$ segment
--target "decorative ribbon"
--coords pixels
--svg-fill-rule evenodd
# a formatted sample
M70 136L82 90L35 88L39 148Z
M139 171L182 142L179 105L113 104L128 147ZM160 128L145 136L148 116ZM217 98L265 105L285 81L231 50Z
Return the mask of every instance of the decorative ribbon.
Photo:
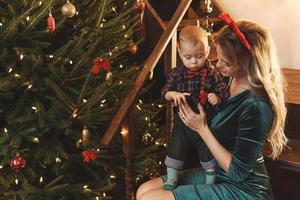
M82 152L82 154L84 158L84 160L82 161L89 163L92 161L96 160L97 158L97 150L94 148L90 149L92 150L87 150Z
M93 66L91 70L92 73L96 75L99 73L102 68L107 71L109 70L110 66L109 60L108 58L104 58L100 59L99 58L95 58L93 61Z
M231 18L228 13L221 13L218 17L231 27L231 28L235 34L247 49L250 50L251 48L250 44L249 44L244 35L240 30L238 26Z

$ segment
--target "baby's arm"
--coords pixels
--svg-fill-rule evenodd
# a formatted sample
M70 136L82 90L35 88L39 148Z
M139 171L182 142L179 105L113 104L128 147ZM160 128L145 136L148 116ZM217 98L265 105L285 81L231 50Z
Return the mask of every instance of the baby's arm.
M182 93L174 91L168 91L165 95L165 99L168 101L172 101L172 100L174 101L174 105L177 106L178 106L182 103L187 103L186 100L185 96L189 96L191 94L187 93Z

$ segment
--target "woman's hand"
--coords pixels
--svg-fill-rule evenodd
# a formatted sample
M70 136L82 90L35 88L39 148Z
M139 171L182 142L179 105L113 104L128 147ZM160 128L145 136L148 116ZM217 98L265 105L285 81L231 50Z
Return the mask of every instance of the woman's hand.
M193 130L199 133L200 134L202 133L204 129L208 128L207 124L206 115L201 105L199 104L198 103L198 108L200 112L200 114L196 114L187 103L185 103L179 105L179 115L184 124Z

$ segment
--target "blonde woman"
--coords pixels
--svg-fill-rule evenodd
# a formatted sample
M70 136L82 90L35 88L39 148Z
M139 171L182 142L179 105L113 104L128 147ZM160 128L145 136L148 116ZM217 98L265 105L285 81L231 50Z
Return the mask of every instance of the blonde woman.
M147 182L140 186L137 193L137 200L197 200L201 199L210 200L226 199L231 200L235 199L242 200L273 199L270 181L265 168L263 157L261 152L266 139L270 142L273 150L272 157L276 158L280 153L287 142L283 130L285 122L286 110L284 99L282 78L273 47L273 43L267 30L255 23L246 21L233 22L227 13L222 13L219 17L228 24L216 34L215 39L218 61L216 66L224 76L231 77L229 88L229 97L213 118L209 127L206 122L206 117L202 107L198 106L200 114L196 114L186 103L179 106L179 115L183 122L200 136L208 147L218 164L216 184L206 185L203 169L196 169L182 172L179 176L179 186L170 192L159 188L167 178L165 176Z

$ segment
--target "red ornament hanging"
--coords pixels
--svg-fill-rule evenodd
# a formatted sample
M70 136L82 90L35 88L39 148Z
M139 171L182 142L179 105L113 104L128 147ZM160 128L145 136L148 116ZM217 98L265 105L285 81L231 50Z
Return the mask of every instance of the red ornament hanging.
M10 162L10 166L13 170L18 171L19 171L25 167L26 166L26 162L25 158L21 156L18 153Z
M130 52L133 56L134 55L136 54L138 50L138 46L134 43L132 43L130 47Z
M145 4L144 0L136 0L135 6L136 8L139 12L143 12L145 7Z
M97 150L94 148L90 149L92 150L87 150L82 152L82 155L84 159L83 161L87 163L91 163L89 162L93 161L97 159Z
M50 33L53 33L55 30L55 19L53 18L51 13L50 12L47 20L47 26Z
M107 71L110 69L110 65L109 60L108 58L103 58L101 59L97 58L93 60L93 66L91 70L92 73L96 75L99 73L102 68Z

